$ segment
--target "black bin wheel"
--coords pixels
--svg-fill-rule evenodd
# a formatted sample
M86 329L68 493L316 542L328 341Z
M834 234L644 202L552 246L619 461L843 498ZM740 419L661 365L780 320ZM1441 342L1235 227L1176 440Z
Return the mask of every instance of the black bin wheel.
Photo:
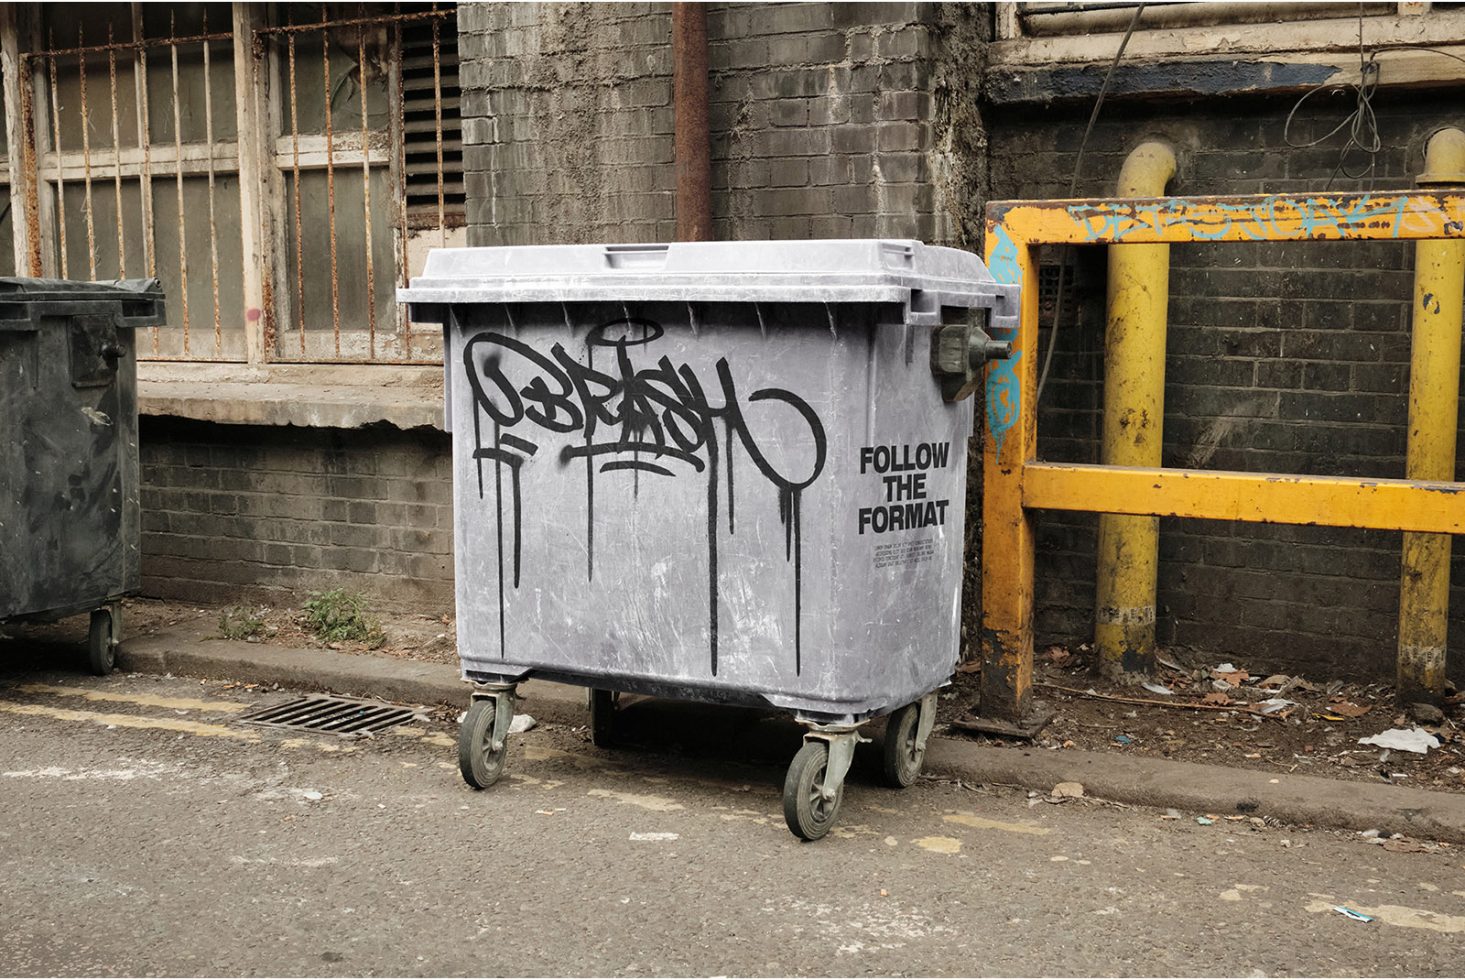
M475 789L485 789L493 785L503 773L507 751L507 741L501 750L494 752L492 748L497 705L490 699L473 700L460 726L458 745L460 771L465 782Z
M592 744L600 748L609 748L615 745L615 716L617 711L618 693L602 689L591 689L589 697L590 730Z
M822 794L828 765L828 746L821 741L806 741L789 766L784 786L783 805L787 826L796 836L806 841L818 840L827 834L834 824L843 798L843 784L832 801L826 800Z
M116 661L115 652L116 640L113 615L110 609L102 608L91 612L87 649L89 670L94 674L100 676L108 675L114 670Z
M892 712L888 719L884 739L882 757L882 777L886 784L895 788L904 788L913 784L919 776L923 764L924 748L917 748L917 734L919 725L921 705L919 701L907 705Z

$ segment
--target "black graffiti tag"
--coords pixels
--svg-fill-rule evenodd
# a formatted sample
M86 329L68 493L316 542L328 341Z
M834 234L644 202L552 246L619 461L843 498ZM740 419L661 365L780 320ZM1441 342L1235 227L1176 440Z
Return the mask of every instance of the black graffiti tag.
M728 531L735 532L734 447L740 447L762 479L775 489L785 530L786 557L795 565L795 667L801 669L801 543L799 531L800 493L822 475L827 455L827 439L821 420L808 403L788 389L760 388L747 395L746 404L771 403L791 408L806 428L814 453L806 472L785 473L772 463L750 427L726 357L716 360L711 398L694 368L663 355L650 365L636 367L632 351L646 352L665 333L661 325L651 320L626 317L597 326L587 334L583 363L557 342L546 353L502 332L482 331L467 339L462 362L475 403L474 432L480 498L484 492L483 461L493 462L499 511L500 633L503 641L503 469L507 468L513 502L512 543L514 587L518 587L520 559L519 470L524 461L538 453L535 431L579 436L560 449L560 462L584 461L587 503L587 578L594 577L595 474L627 469L639 475L675 477L678 463L707 478L708 505L709 593L712 673L716 674L718 629L717 554L721 469L725 471ZM493 440L485 446L480 415L493 422ZM780 442L794 441L784 429Z

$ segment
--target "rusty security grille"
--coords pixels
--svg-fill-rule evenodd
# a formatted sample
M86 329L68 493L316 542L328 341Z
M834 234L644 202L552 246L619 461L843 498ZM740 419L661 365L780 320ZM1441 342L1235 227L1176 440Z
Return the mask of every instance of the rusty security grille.
M239 722L252 725L351 736L373 735L395 726L423 720L422 709L374 701L323 695L310 695L253 710L237 716Z

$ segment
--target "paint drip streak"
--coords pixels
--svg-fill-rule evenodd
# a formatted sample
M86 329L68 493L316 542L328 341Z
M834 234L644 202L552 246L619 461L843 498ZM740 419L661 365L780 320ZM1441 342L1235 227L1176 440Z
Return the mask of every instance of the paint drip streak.
M503 525L502 458L495 458L496 518L498 582L498 609L500 644L500 659L506 659L505 606L504 590ZM494 429L495 449L500 452L499 424L495 421Z
M716 677L718 666L718 621L720 596L718 566L718 487L719 483L718 464L718 450L714 425L708 425L706 430L708 441L708 493L707 516L709 586L709 629L711 674Z
M801 527L801 491L794 489L791 493L791 521L793 525L794 551L794 580L795 618L795 656L796 676L801 675L801 628L802 620L801 597L802 588Z
M594 474L595 462L593 456L590 452L595 426L593 416L584 427L586 479L587 524L586 533L587 581L593 581L594 557L594 519L595 509L594 486ZM587 369L593 370L594 365L593 347L587 341L586 356Z
M735 503L734 480L734 457L735 441L733 437L731 420L724 418L726 449L728 529L730 535L735 534Z

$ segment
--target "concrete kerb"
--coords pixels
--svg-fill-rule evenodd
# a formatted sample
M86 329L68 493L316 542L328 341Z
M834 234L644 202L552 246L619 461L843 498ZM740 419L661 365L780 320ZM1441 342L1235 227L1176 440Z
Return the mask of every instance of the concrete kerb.
M1465 796L1400 787L1155 759L1138 755L986 745L938 736L928 748L926 771L974 783L1009 785L1047 793L1058 782L1081 782L1088 797L1126 804L1222 815L1269 816L1288 823L1357 831L1375 829L1384 835L1399 833L1418 838L1465 843ZM429 705L466 707L470 689L453 666L383 657L161 634L125 640L119 651L119 665L123 670L260 684ZM532 680L521 686L522 709L546 724L586 725L586 695L581 688Z

